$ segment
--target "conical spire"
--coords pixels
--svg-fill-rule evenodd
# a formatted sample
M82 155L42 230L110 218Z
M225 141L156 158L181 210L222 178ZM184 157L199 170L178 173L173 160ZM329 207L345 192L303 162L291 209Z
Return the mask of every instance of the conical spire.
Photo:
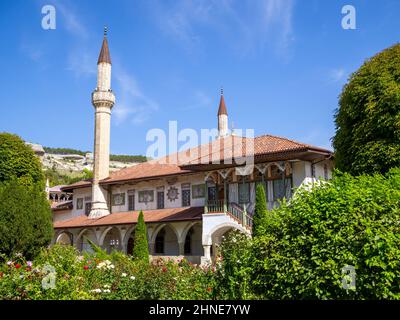
M221 95L219 107L218 111L218 115L228 115L227 112L227 111L224 99L223 93L223 89L221 86Z
M104 30L104 36L102 45L98 60L98 64L103 63L107 63L111 64L111 60L108 46L107 37L107 27L105 27Z

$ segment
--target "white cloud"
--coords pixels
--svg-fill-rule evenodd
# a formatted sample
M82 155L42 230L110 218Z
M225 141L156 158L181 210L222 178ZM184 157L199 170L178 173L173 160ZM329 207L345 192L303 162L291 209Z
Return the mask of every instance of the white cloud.
M330 70L329 75L329 80L332 82L340 82L344 80L346 75L346 72L344 68L337 68Z
M180 0L175 2L173 6L167 6L161 1L152 2L150 9L155 22L159 25L160 29L190 52L199 52L203 43L201 32L205 30L213 32L219 36L227 45L232 46L241 54L247 54L264 47L265 43L275 47L279 54L286 52L294 39L292 21L293 12L295 0L211 0L207 1L193 0Z
M72 6L66 2L55 1L54 4L56 9L56 13L61 13L62 17L64 23L57 23L57 29L60 25L65 27L67 31L82 38L87 38L88 34L87 29L82 22L84 20L76 14Z
M146 121L153 113L159 109L158 104L150 98L144 94L138 85L136 79L117 64L114 63L113 72L113 77L116 81L116 86L118 93L116 104L113 111L114 118L117 124L119 124L127 120L131 121L135 124L140 124Z

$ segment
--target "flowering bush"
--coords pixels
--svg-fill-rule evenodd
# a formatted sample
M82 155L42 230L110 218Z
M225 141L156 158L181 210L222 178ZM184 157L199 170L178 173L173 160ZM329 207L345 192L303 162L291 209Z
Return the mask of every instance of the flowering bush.
M134 260L130 257L118 252L108 255L98 247L93 254L86 253L82 255L74 247L57 245L49 249L44 249L34 261L27 261L20 255L15 255L11 257L0 256L0 299L144 299L211 299L214 295L214 274L212 268L201 268L191 264L185 260L177 261L159 259L150 263Z

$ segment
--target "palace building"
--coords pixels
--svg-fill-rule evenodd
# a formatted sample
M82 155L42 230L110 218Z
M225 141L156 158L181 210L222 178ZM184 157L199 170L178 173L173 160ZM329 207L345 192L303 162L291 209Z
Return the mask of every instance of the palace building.
M218 133L211 142L187 150L110 173L109 167L110 145L110 118L115 99L111 86L111 60L106 33L105 33L98 61L97 86L91 96L95 112L94 157L93 179L78 182L61 188L56 192L70 195L65 203L61 202L53 206L53 217L55 233L53 243L72 245L81 250L91 250L88 239L108 251L115 250L131 253L133 248L133 238L139 213L142 209L148 232L149 250L151 257L185 258L193 263L210 263L217 253L219 243L226 232L235 229L250 235L255 204L255 193L257 184L264 184L269 209L279 205L279 200L285 198L289 200L299 187L323 179L330 179L333 167L332 151L273 135L263 135L252 138L235 135L228 128L228 114L222 91L217 115Z

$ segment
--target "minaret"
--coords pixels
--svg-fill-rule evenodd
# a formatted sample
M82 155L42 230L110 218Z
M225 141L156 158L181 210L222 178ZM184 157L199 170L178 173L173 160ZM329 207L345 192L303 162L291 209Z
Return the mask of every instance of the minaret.
M110 212L107 203L107 191L99 185L99 181L109 176L110 136L110 124L111 110L115 102L115 97L111 89L111 62L107 39L107 30L105 27L103 41L97 64L97 86L92 95L92 103L95 109L94 151L93 179L92 188L92 207L90 213L89 218L98 218L109 214Z
M221 95L219 107L218 112L218 137L224 137L228 135L228 116L223 94L223 88L221 88Z

